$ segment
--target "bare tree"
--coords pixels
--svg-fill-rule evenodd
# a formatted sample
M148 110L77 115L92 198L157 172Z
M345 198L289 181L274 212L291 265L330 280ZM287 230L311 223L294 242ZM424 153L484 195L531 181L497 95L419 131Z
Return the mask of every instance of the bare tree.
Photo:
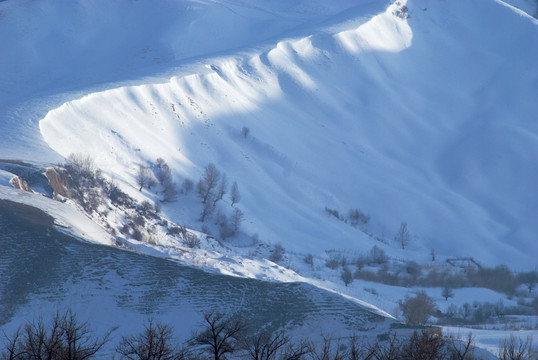
M167 163L163 161L164 162L157 166L156 177L159 183L163 186L165 186L165 184L169 183L172 181L172 177L171 170Z
M471 332L469 332L466 338L462 339L459 335L456 339L452 336L449 337L448 345L449 347L450 359L459 360L470 360L474 359L474 339Z
M185 353L177 348L174 344L172 327L159 323L155 324L151 318L145 325L142 333L122 338L120 343L116 348L116 352L121 355L120 359L135 360L180 360L185 358Z
M389 336L388 342L384 343L378 342L372 345L366 346L364 351L363 358L370 360L385 360L400 359L401 357L400 351L402 344L397 338L396 334L393 333L392 336Z
M175 188L174 184L170 182L166 182L164 186L163 193L163 197L162 201L165 202L172 202L177 200L177 191Z
M139 187L139 191L142 191L143 187L147 187L149 190L155 184L155 180L151 172L148 168L144 167L140 164L137 169L137 171L135 175L136 182Z
M341 278L343 281L346 287L353 281L353 275L351 271L348 267L344 267L341 273Z
M498 356L499 360L528 360L532 359L532 337L530 336L524 340L520 338L510 334L510 337L503 340L500 344L497 357Z
M241 222L244 221L244 213L240 209L236 208L235 207L230 218L234 233L237 233Z
M57 359L68 360L81 360L93 358L96 354L108 340L110 332L106 333L104 338L93 338L89 336L90 330L87 322L80 323L72 311L68 311L59 318L59 333L62 340L62 356L57 357Z
M212 201L207 201L204 203L202 203L202 210L199 221L204 222L205 222L206 218L211 215L214 211L215 210L215 206Z
M215 360L221 360L226 359L226 355L234 353L237 347L237 340L241 332L245 329L245 325L242 319L237 316L225 317L224 314L217 312L204 313L205 328L194 334L191 340L191 344L195 346L199 346Z
M403 345L401 349L400 359L429 360L439 360L446 359L445 352L446 347L445 340L441 335L433 331L425 330L421 332L414 331L411 337Z
M111 332L107 332L102 338L92 337L88 323L84 322L79 322L75 315L70 310L62 314L57 313L47 325L42 318L32 323L27 323L23 331L17 330L14 336L8 339L8 344L6 357L9 359L44 359L67 360L83 360L95 358L97 354L108 340Z
M215 191L219 184L221 178L221 174L214 164L210 163L212 164L207 165L202 176L199 181L197 185L197 190L203 204L204 204L214 197L215 197Z
M243 340L243 345L247 353L249 359L256 360L271 360L275 359L280 351L290 342L290 338L286 336L283 332L270 333L268 332L261 331L249 337L248 337Z
M405 249L408 244L409 244L411 236L410 235L407 228L407 224L406 222L402 222L398 231L395 237L395 241L399 243L401 245L402 249Z
M86 154L78 153L71 153L68 157L66 167L67 167L78 175L85 176L83 177L93 176L97 170L97 168L93 160L90 155Z
M445 299L445 301L447 301L449 297L450 298L454 297L454 292L450 287L446 286L444 286L442 290L442 294L441 294Z
M271 252L269 259L270 260L274 262L278 262L282 260L284 256L285 252L285 251L284 247L280 244L275 244L272 249Z
M411 298L406 296L405 300L400 302L400 307L402 311L404 317L407 323L411 325L421 325L425 324L429 317L434 314L437 308L434 302L425 292L421 291L416 294L416 296Z
M332 340L324 336L323 341L321 348L317 349L313 347L311 352L311 356L313 360L344 360L345 356L344 352L342 351L340 346L335 346L336 350L333 350Z
M191 179L187 178L183 180L182 187L182 192L186 194L187 194L193 189L194 185L193 181Z
M213 201L214 207L218 201L222 200L224 196L227 192L227 187L228 185L227 178L226 174L222 174L221 179L216 189L215 194L213 197Z
M241 197L239 191L237 182L234 181L232 185L230 194L231 204L232 207L237 203L240 201Z
M310 343L306 341L303 341L298 344L288 344L282 352L280 359L283 360L299 360L304 359L306 355L312 354L312 347Z
M4 336L6 340L5 348L4 352L0 353L0 359L9 360L14 360L23 359L24 355L26 355L26 351L21 342L21 328L18 328L13 336L9 337L4 332Z

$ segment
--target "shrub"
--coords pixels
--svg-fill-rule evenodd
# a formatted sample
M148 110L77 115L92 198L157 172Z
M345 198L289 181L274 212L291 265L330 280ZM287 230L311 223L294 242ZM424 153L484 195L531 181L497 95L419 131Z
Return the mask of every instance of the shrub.
M172 226L167 229L167 233L168 235L172 235L174 236L179 235L181 230L180 227L176 226Z
M270 260L276 263L277 262L282 261L285 253L285 251L284 247L280 244L275 244L271 252L269 259Z
M385 252L385 251L378 247L378 246L374 245L371 249L368 254L368 260L369 258L371 264L380 264L378 265L384 264L388 262L388 257Z
M341 273L341 278L344 283L346 287L353 281L353 275L349 268L348 267L344 267Z
M355 227L359 226L360 225L365 225L369 222L370 218L370 216L366 214L365 214L361 211L359 209L355 208L356 209L350 209L348 215L348 219L351 225Z
M327 268L335 270L336 269L340 266L341 262L341 257L337 255L333 254L326 262L325 264Z
M437 309L434 301L424 292L420 290L415 297L406 297L404 301L400 301L400 307L402 311L404 317L407 323L411 325L422 325L426 323L430 316L434 314Z
M191 233L187 233L186 236L183 237L183 242L185 245L186 246L190 248L199 248L201 244L201 242L199 238L195 235Z

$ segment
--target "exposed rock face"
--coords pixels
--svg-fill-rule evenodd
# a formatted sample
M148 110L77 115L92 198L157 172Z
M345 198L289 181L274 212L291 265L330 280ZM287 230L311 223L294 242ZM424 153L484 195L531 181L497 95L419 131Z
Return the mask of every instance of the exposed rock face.
M48 167L45 173L49 183L53 190L53 196L56 200L59 195L65 197L69 197L69 189L68 185L69 181L69 176L68 172L64 169L60 168Z
M29 192L33 192L29 185L27 181L18 176L15 176L9 181L10 183L14 188Z

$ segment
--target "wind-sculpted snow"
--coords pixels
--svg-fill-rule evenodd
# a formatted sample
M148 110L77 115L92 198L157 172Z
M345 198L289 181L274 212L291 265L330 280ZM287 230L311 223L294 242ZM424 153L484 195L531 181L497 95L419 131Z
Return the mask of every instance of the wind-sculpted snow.
M538 85L538 28L537 21L496 1L444 1L412 0L392 5L377 15L365 17L358 9L354 20L318 29L310 35L287 38L269 45L199 61L166 82L130 86L94 93L50 111L40 123L41 134L52 149L65 156L73 152L91 153L98 166L128 189L134 185L134 170L138 163L149 165L159 156L168 162L178 183L187 177L197 179L206 165L212 161L240 185L246 220L243 229L245 234L258 233L262 241L283 243L284 248L302 253L319 253L329 249L367 250L376 243L394 256L426 260L432 248L442 256L471 256L487 264L504 264L523 269L535 266L538 194L534 189L538 179L535 159L538 149L536 121ZM348 225L326 216L324 206L345 211L355 206L372 215L368 231L391 245L381 244ZM178 222L197 227L198 212L180 203L163 206L167 215ZM404 220L414 236L408 250L402 251L391 240ZM251 130L247 139L240 134L244 125Z

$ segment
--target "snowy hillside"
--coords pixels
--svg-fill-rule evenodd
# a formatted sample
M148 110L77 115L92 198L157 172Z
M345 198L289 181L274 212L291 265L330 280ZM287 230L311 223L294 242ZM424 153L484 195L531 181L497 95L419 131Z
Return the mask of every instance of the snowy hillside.
M225 0L101 1L9 0L0 2L0 192L0 198L39 207L56 219L56 226L69 228L71 234L89 241L171 259L215 273L287 283L306 282L322 289L317 297L332 299L338 293L358 307L388 316L396 315L397 301L413 292L412 288L380 285L364 280L343 284L340 271L326 267L331 260L356 259L377 247L397 263L415 262L441 268L456 258L487 266L506 265L515 272L536 269L538 221L538 169L535 162L538 151L538 20L532 17L533 1L343 0ZM52 190L30 176L64 160L74 153L90 156L109 182L134 199L159 204L162 218L153 221L151 244L126 234L127 210L109 204L85 215L69 200L64 203L9 188L14 174L30 182L34 190L51 196ZM216 209L206 216L195 186L211 163L228 179L228 192L214 202ZM171 185L178 195L163 203L166 187L137 185L137 171L144 168L157 175L160 157L171 168ZM518 304L491 289L461 289L455 291L454 302L459 306L474 300ZM173 227L158 224L179 224L203 241L192 251L166 231ZM243 216L233 236L223 236L221 223L230 222L238 208ZM354 225L348 213L355 208L370 219ZM447 311L438 287L426 290ZM237 182L241 201L231 199L231 184ZM407 224L406 244L396 239L403 224ZM271 249L284 248L282 258L272 258ZM185 180L191 180L195 188L186 192Z
M538 58L536 21L493 1L444 3L424 1L408 2L410 18L396 16L396 4L376 16L365 18L363 8L353 9L355 20L323 28L306 37L292 37L261 48L245 49L238 54L199 60L188 75L174 76L168 82L118 88L91 94L50 111L39 125L46 143L64 157L73 152L89 153L106 174L134 187L134 175L137 164L152 165L159 156L167 161L178 184L186 178L197 180L207 163L215 163L229 178L237 181L244 197L240 205L246 214L245 234L258 233L261 240L272 243L281 242L288 250L315 254L329 249L366 250L378 242L326 215L325 207L345 212L355 206L372 217L367 231L391 243L401 222L406 222L414 238L406 252L391 244L385 249L400 256L426 260L432 247L442 256L474 256L481 262L527 268L535 266L538 194L532 190L538 176L533 159L538 151L535 122L538 71L534 65ZM190 201L162 206L170 218L194 228L200 209L193 209ZM240 129L248 126L251 135L243 139Z

